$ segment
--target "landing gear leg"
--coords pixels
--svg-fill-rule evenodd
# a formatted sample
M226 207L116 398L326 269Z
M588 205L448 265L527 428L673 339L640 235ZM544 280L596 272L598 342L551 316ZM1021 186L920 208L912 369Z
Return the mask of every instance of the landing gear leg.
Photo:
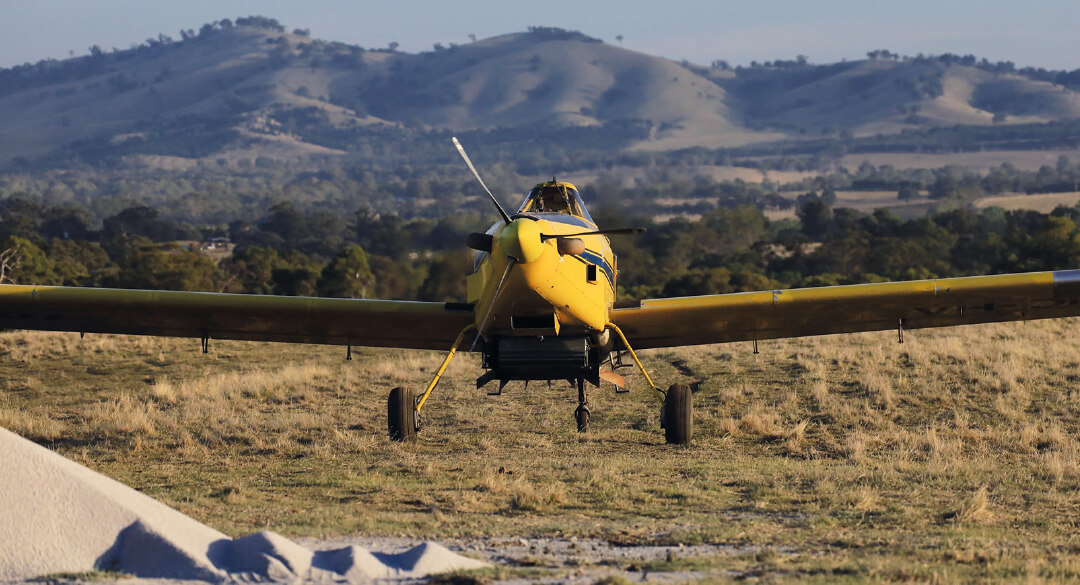
M660 426L665 432L666 442L670 444L689 444L692 437L692 393L690 387L684 384L676 384L670 387L666 392L655 386L636 354L619 328L612 323L607 326L615 331L651 387L661 396L663 403L660 413Z
M390 439L394 441L405 441L414 440L420 428L420 411L444 373L466 334L475 328L475 325L469 325L460 332L429 385L420 397L416 397L413 391L402 387L394 388L391 392L388 399L388 430Z
M585 388L585 380L580 377L577 381L578 391L579 405L575 411L575 416L578 432L584 433L588 431L591 416L591 412L588 406L588 397Z

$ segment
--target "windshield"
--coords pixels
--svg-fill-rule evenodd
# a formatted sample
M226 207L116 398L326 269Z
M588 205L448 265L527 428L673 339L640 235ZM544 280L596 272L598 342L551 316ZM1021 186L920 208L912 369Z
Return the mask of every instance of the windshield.
M522 212L567 214L576 216L587 220L591 223L595 223L584 206L576 189L559 184L546 184L535 188L531 191L528 198L518 211Z

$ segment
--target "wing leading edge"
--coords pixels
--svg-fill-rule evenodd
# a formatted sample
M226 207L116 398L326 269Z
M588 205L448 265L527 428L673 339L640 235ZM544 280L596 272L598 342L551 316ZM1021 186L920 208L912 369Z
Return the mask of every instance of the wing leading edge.
M207 338L420 349L447 349L462 329L473 322L473 306L453 303L315 298L209 293L12 285L0 285L0 328Z
M1058 271L768 291L647 300L641 301L640 306L613 310L613 320L624 332L636 349L898 329L910 329L1063 317L1080 315L1080 270Z

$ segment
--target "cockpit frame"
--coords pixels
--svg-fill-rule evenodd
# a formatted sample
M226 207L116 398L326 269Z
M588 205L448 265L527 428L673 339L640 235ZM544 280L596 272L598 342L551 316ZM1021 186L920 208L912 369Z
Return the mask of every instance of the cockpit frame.
M517 213L538 214L563 214L575 216L586 220L591 223L595 224L583 203L575 186L569 183L553 181L535 185L530 191L527 197L519 209Z

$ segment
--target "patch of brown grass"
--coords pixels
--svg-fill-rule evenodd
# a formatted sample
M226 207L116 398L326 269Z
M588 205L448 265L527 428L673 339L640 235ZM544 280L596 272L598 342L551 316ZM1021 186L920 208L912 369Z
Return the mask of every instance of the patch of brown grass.
M42 442L52 442L70 434L71 427L68 423L50 418L46 413L33 409L10 408L0 407L0 426L17 434Z
M992 517L989 507L990 504L989 493L986 485L981 485L965 500L960 508L948 516L954 521L960 524L975 523L981 523L989 521Z

